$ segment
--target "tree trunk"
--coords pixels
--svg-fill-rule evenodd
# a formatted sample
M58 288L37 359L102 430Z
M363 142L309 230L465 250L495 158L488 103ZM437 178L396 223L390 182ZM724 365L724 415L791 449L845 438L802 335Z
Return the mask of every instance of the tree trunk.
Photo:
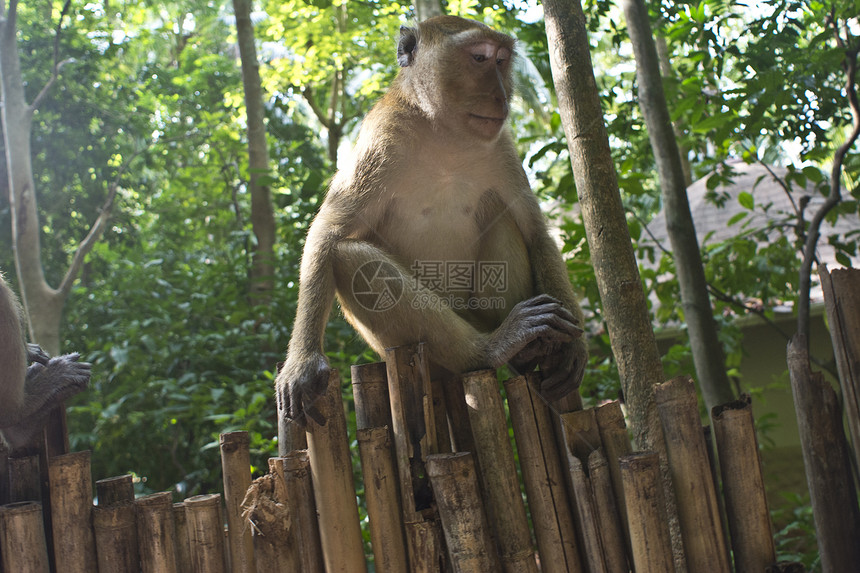
M249 191L251 198L251 222L256 241L253 250L250 291L252 304L266 304L274 287L274 259L275 225L273 208L269 186L269 155L266 137L265 118L259 69L254 40L254 32L251 17L251 0L233 0L242 73L247 119L249 160Z
M657 446L662 442L662 431L654 402L653 385L664 382L663 370L652 328L622 204L593 73L582 11L578 1L552 0L544 3L552 69L584 222L607 325L635 440L640 449L665 449Z
M7 13L5 2L0 2L0 93L3 97L1 109L8 176L9 196L12 225L12 240L21 299L26 310L30 339L41 346L48 354L57 355L61 351L60 330L63 308L87 254L101 237L109 219L117 186L125 165L121 167L97 218L85 239L81 241L61 283L56 289L47 284L42 266L39 227L35 188L31 160L31 140L32 118L38 104L56 80L63 63L55 61L51 77L31 104L26 102L17 44L16 27L17 2L11 2ZM61 406L52 413L46 432L49 456L68 452L68 438L65 432L65 408ZM60 16L61 21L70 5L67 1Z
M676 79L676 74L672 66L668 47L665 38L658 36L655 38L660 70L663 79ZM672 122L673 131L678 144L685 185L688 187L693 183L692 171L688 155L689 151L679 141L683 135L683 130L680 121Z
M432 17L442 15L445 13L442 8L441 2L438 0L417 0L414 4L415 13L417 21L423 21Z
M34 182L31 161L31 135L33 108L26 102L16 38L16 15L13 7L8 14L0 14L0 84L3 96L2 117L8 175L9 197L12 219L12 239L21 300L27 311L30 338L52 355L60 353L59 329L62 310L65 297L47 285L40 258L40 241Z
M580 205L605 318L637 449L657 451L660 456L677 572L686 571L680 539L675 502L667 467L665 442L655 404L654 386L664 381L662 364L647 309L646 301L628 230L592 67L584 16L578 0L547 0L543 1L552 72L573 169Z
M685 320L687 324L694 364L701 390L708 410L735 399L726 371L724 354L717 335L717 326L714 319L693 221L688 202L684 172L663 89L656 48L650 26L647 7L643 0L623 0L622 5L635 55L639 90L639 104L646 123L659 174L668 232L678 277Z

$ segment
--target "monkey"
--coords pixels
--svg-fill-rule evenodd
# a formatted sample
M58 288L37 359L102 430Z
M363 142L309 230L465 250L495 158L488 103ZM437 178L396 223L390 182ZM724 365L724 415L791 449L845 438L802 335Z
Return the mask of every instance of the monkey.
M0 437L11 452L29 444L44 426L51 411L65 400L85 389L90 379L91 367L90 363L80 362L77 353L50 358L37 344L25 344L22 325L23 311L16 297L0 273L0 365Z
M540 394L553 401L579 388L587 359L581 313L564 262L548 228L506 125L511 97L514 39L481 23L453 16L438 16L401 30L396 55L401 71L361 124L351 164L337 171L308 232L301 262L297 312L284 363L274 381L281 420L313 415L312 402L327 389L330 367L323 351L324 330L336 296L346 318L380 356L386 348L425 341L432 372L459 373L507 364L518 374L540 367Z

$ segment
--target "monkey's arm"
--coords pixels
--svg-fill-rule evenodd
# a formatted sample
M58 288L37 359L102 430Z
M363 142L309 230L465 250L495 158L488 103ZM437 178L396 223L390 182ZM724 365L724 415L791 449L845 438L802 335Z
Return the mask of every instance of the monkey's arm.
M312 407L313 400L324 393L329 379L330 367L324 353L323 345L325 329L335 296L335 283L333 271L333 253L342 237L340 228L331 222L329 204L324 204L309 230L302 257L297 312L285 362L279 371L275 383L279 414L297 418L304 411L313 416L316 411Z
M78 355L74 354L51 358L36 345L25 345L20 323L20 308L14 296L0 276L0 378L0 434L12 450L26 445L43 427L50 411L64 400L83 390L90 378L90 364L77 362ZM27 368L28 357L34 363Z
M64 401L85 389L90 379L91 367L89 363L78 362L79 355L76 353L50 358L45 364L37 362L28 367L24 384L24 395L18 407L9 418L3 419L0 431L11 449L21 448L31 442L44 426L51 411Z

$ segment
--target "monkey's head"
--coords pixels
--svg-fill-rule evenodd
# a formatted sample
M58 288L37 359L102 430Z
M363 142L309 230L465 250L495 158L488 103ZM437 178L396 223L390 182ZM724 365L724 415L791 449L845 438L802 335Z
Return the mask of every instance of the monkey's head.
M423 111L434 125L452 130L456 134L471 135L484 140L493 140L498 136L507 119L512 86L511 69L514 46L514 39L481 23L453 16L439 16L420 23L417 28L401 27L397 54L401 69L398 81L404 96L414 105Z

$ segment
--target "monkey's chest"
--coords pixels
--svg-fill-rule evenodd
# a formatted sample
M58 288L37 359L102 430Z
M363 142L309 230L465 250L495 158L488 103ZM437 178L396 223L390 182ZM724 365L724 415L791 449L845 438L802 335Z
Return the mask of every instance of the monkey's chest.
M413 201L411 206L399 199L392 201L378 229L381 240L380 247L390 251L404 262L427 261L473 260L477 256L481 235L476 216L477 201L453 200L445 202L422 200Z

